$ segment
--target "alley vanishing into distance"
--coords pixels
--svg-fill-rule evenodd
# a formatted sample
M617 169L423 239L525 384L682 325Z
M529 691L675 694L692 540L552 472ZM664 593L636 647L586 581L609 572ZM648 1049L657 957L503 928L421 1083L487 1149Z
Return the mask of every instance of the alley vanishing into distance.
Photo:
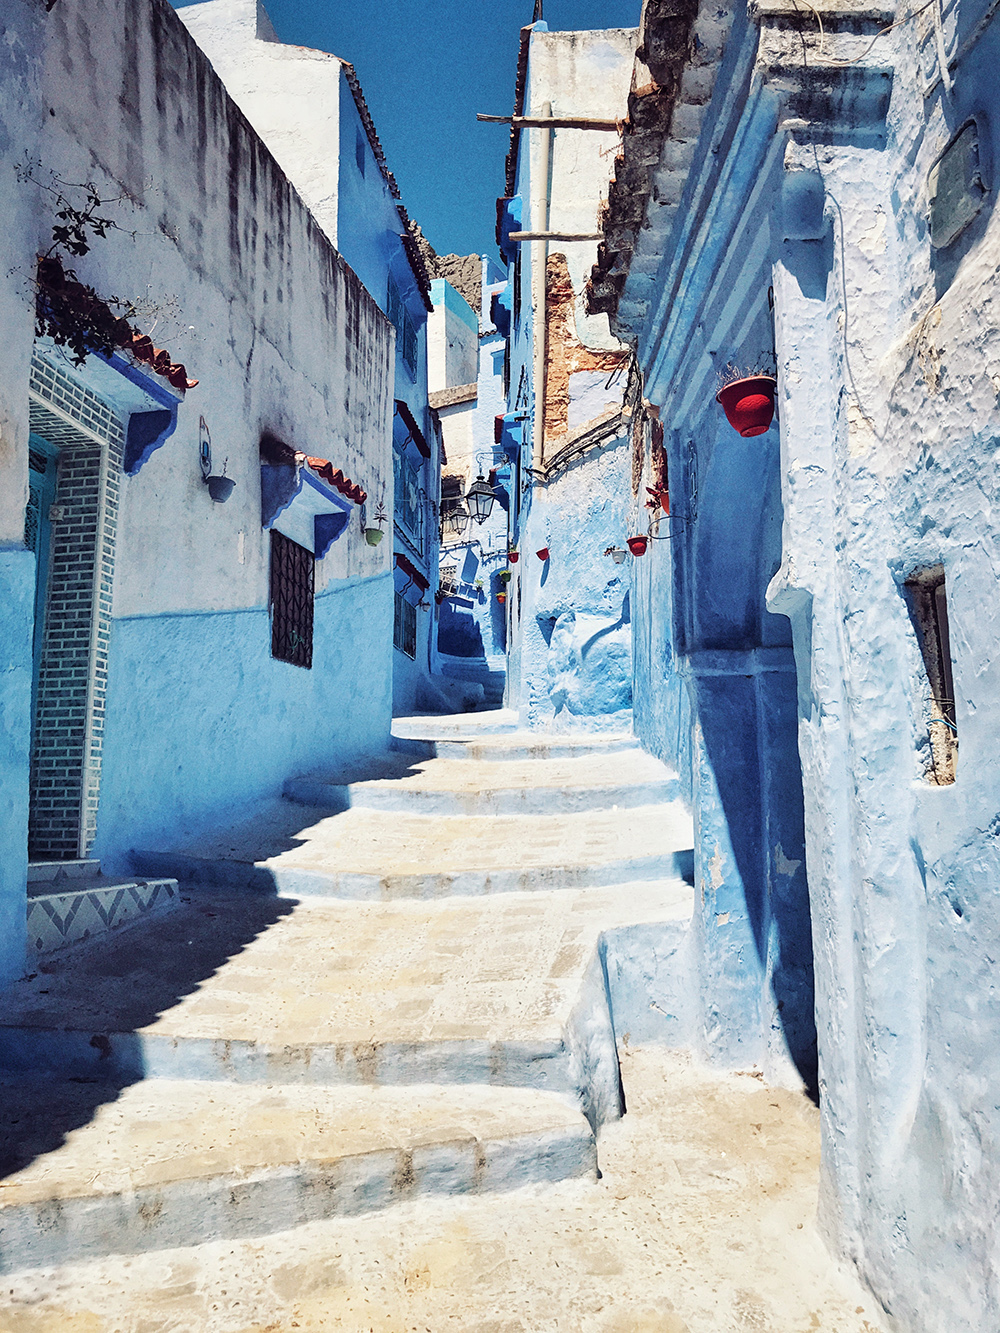
M629 971L628 935L650 927L679 941L691 911L691 826L672 773L623 734L541 737L515 730L510 713L396 721L396 750L365 772L320 771L289 782L285 799L197 844L142 855L183 877L178 906L50 960L13 989L2 1036L34 1075L3 1084L2 1262L7 1271L0 1308L3 1333L148 1333L312 1329L602 1330L713 1333L722 1328L873 1333L882 1327L854 1279L838 1271L815 1230L819 1114L802 1092L769 1087L753 1072L715 1075L681 1053L636 1045L627 1026L640 991ZM665 974L653 982L664 1007L684 1002Z
M0 1333L913 1333L1000 1332L1000 419L999 0L515 0L492 8L425 0L0 0L0 1169Z

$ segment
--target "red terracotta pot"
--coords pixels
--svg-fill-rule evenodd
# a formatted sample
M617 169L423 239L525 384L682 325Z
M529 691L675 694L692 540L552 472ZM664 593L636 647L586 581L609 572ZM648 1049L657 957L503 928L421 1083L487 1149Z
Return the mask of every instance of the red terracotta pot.
M509 551L508 555L508 559L510 563L517 563L519 559L519 552L515 551Z
M752 376L726 385L716 394L716 400L722 405L731 426L743 437L751 437L764 433L769 427L773 418L776 382L772 376Z
M549 558L549 549L547 546L538 550L536 553L539 559L546 562Z
M501 604L504 604L507 598L507 594L505 592L501 592L496 594L497 601Z
M647 537L643 535L638 535L627 538L627 544L633 556L639 557L645 554L648 543Z

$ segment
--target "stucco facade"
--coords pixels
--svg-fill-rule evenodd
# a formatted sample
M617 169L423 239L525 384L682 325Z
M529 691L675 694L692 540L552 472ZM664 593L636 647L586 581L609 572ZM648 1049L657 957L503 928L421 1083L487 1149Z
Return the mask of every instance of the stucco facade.
M25 549L30 416L33 467L48 452L56 473L54 503L34 512L52 546L32 542L52 553L39 701L59 664L49 631L74 597L94 597L87 690L85 785L75 856L98 856L109 870L128 868L130 851L213 823L272 793L301 766L382 746L391 712L392 552L365 542L361 496L391 495L392 327L321 230L167 3L100 5L4 6L5 44L12 66L0 92L0 116L6 136L4 262L16 277L4 285L7 351L0 377L3 486L4 799L3 970L7 978L22 970L28 792L36 817L50 799L38 756L29 776L32 650L37 555ZM125 350L76 366L67 350L33 336L35 258L52 244L54 189L79 202L70 183L89 180L115 225L71 266L101 297L134 301L133 326L146 327L198 384L184 391ZM311 670L274 657L273 528L315 565ZM92 590L55 602L73 546L92 520L100 525ZM262 495L263 454L285 449L286 492L277 513ZM94 462L94 520L73 489L76 457ZM303 462L329 459L355 486L350 500ZM212 501L204 470L235 483L224 504Z
M428 323L431 399L440 420L445 461L442 467L441 520L442 524L441 575L438 597L437 640L439 669L449 678L471 683L463 702L496 706L503 701L506 678L506 621L504 605L517 559L509 562L511 499L514 489L514 465L497 438L497 419L503 417L506 340L491 319L492 298L505 287L506 278L485 255L481 257L478 310L442 277L431 284L435 309ZM480 477L493 488L495 499L488 517L482 523L472 520L465 496Z
M394 712L406 714L442 704L430 680L434 667L430 590L436 581L438 539L435 504L440 466L437 428L429 410L426 323L431 306L428 275L352 65L334 54L279 42L261 0L203 0L177 13L208 57L228 91L268 147L318 223L396 329L393 398L405 406L394 417L395 486L371 496L369 520L381 501L393 526L394 550L406 564L396 566L394 578L402 600L395 605ZM407 572L411 564L425 587L420 587Z
M824 3L818 13L770 2L745 12L700 6L681 41L647 3L635 84L654 100L633 107L590 299L636 347L647 399L668 453L672 536L643 568L635 600L637 729L648 746L689 771L696 818L697 966L724 965L702 994L721 997L705 1049L780 1063L782 1046L805 1070L811 913L823 1144L821 1217L832 1246L855 1262L895 1326L910 1333L977 1332L997 1325L995 1091L1000 1072L994 1048L995 714L995 461L998 340L993 277L1000 242L994 208L998 31L993 11L971 2L908 15ZM742 439L726 421L714 395L727 362L777 375L776 416L767 433ZM652 467L648 424L643 479Z
M605 317L587 314L583 288L596 251L595 240L563 238L594 235L618 137L614 128L524 128L513 131L507 165L506 196L499 204L498 241L508 264L509 285L500 302L510 323L506 430L520 446L512 532L522 553L506 607L509 638L508 700L529 727L562 729L618 728L631 722L631 636L627 564L616 564L605 553L610 547L624 550L633 506L627 493L631 402L628 348L610 333ZM612 122L624 114L636 40L634 29L550 33L542 21L523 29L514 115L572 117ZM544 239L510 240L520 230Z

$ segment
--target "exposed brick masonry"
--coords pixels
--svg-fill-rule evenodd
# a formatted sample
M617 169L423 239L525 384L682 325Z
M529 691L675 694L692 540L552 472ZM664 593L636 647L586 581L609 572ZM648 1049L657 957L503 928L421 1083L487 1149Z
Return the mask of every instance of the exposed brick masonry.
M546 269L547 324L546 386L545 391L545 450L547 456L552 445L556 445L568 435L568 417L571 375L578 372L595 371L611 373L621 366L623 353L619 351L595 350L586 347L578 338L576 326L576 297L564 253L555 253L548 257Z
M71 859L87 854L95 836L103 744L115 542L123 439L120 424L107 406L60 371L36 362L32 377L32 429L60 448L47 596L45 629L39 677L32 751L29 855L34 859ZM106 439L103 445L89 432L97 425ZM76 429L64 419L71 415L88 429ZM43 398L61 410L57 413L44 406Z

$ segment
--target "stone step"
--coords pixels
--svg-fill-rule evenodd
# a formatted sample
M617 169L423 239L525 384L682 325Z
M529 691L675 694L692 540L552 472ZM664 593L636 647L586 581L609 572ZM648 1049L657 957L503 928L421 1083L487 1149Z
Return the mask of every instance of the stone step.
M440 758L470 760L477 762L492 762L564 759L587 756L597 757L636 749L636 737L631 733L557 734L519 730L512 733L467 740L431 740L392 738L390 747L395 751L420 759Z
M94 858L64 861L32 861L28 862L27 881L29 885L35 882L56 882L69 879L70 880L93 879L101 874L101 861Z
M76 878L36 879L29 881L26 914L28 954L36 958L117 928L140 917L171 910L179 906L180 898L177 881L172 878L109 878L99 873L99 862L97 875Z
M0 1195L0 1271L11 1272L115 1253L127 1254L281 1231L308 1222L366 1212L424 1195L479 1193L596 1174L596 1148L591 1127L570 1100L555 1094L491 1087L325 1088L150 1080L121 1089L115 1100L94 1105L94 1089L79 1085L18 1081L0 1088L0 1116L12 1129L34 1122L38 1140L21 1139Z
M691 886L675 881L574 892L387 904L308 902L297 904L244 895L193 891L181 910L147 927L95 942L65 963L10 988L0 1030L0 1065L9 1071L121 1083L152 1077L248 1082L339 1084L467 1083L530 1087L573 1094L595 1125L620 1114L617 1064L604 965L605 939L634 927L684 930L693 910Z
M339 811L350 808L408 811L421 814L462 815L513 815L569 813L649 805L676 800L680 793L678 777L655 758L638 749L579 757L474 762L442 758L421 762L411 761L407 769L398 768L389 776L372 775L368 780L352 781L342 772L306 774L284 784L284 797L301 804Z
M432 741L447 739L455 740L472 739L485 735L501 734L515 731L518 725L518 715L515 710L497 709L482 712L435 716L398 717L392 719L391 734L396 739Z
M139 874L175 877L183 882L244 888L296 897L312 895L350 899L385 900L592 887L685 875L694 837L690 816L680 801L617 810L549 815L475 816L419 815L357 808L319 818L292 803L279 800L260 805L239 825L171 848L134 850L133 865Z

